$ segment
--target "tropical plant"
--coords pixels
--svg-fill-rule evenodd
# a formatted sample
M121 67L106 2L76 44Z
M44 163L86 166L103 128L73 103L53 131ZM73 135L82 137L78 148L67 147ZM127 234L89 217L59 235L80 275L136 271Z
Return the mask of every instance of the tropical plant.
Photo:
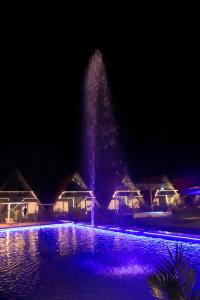
M160 267L159 265L155 274L149 276L148 280L148 284L150 287L153 295L156 299L175 300L200 300L200 290L196 293L194 289L196 283L197 275L196 271L191 265L187 255L187 251L184 250L183 247L177 244L175 254L172 253L169 248L167 248L169 256L168 258L162 257Z

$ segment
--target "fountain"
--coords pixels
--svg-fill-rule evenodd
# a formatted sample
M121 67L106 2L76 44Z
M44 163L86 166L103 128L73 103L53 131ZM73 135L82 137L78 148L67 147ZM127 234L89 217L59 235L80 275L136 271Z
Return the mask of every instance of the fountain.
M115 124L111 106L109 87L107 82L105 69L101 52L97 49L91 58L89 64L86 74L84 88L84 165L85 175L89 184L90 189L93 191L100 203L106 205L111 196L112 191L111 187L116 179L120 174L123 168L123 165L120 159L119 152L119 148L117 142L117 129ZM93 197L92 201L91 220L91 225L94 225L94 218L95 202Z

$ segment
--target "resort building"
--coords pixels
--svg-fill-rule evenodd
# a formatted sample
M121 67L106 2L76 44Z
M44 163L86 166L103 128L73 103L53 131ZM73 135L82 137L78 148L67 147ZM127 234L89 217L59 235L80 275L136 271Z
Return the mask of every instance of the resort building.
M126 211L140 208L140 207L143 202L143 197L140 191L135 185L131 179L128 175L125 175L117 188L114 192L111 200L108 206L108 210L122 211L122 210Z
M155 192L155 195L153 199L153 205L156 206L162 206L160 207L167 206L176 206L180 204L181 202L180 196L178 192L170 181L166 176L163 176L163 177L160 184L160 188L157 188Z
M148 195L146 202L151 206L152 210L155 209L166 208L174 206L181 204L181 200L180 195L173 185L171 181L169 180L167 176L156 176L158 177L149 178L145 180L145 183L141 183L136 185L139 189L140 188L144 196L146 190Z
M28 218L33 217L38 214L40 202L36 195L21 173L20 171L16 170L0 188L0 215L3 222L13 222Z
M54 205L54 212L63 213L72 213L74 212L83 213L87 214L91 210L93 201L94 199L95 206L99 208L99 204L96 199L94 195L93 191L89 190L86 184L78 173L75 173L71 176L70 176L65 184L65 188L59 195Z

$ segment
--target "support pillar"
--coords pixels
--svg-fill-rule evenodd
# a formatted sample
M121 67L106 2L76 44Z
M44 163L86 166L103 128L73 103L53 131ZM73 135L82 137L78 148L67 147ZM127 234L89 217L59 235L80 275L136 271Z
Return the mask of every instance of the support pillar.
M150 197L151 209L153 212L153 204L152 193L152 189L150 187Z
M10 203L8 203L8 213L7 218L9 224L10 221Z

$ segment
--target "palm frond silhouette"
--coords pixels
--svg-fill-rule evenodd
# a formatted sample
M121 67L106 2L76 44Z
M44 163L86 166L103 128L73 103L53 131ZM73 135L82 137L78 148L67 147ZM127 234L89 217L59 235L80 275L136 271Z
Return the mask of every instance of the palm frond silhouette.
M183 247L177 244L175 253L174 254L167 248L169 256L168 258L162 258L160 266L159 265L155 274L149 276L148 280L148 284L150 287L153 295L156 299L175 300L200 300L200 291L195 293L194 289L197 277L197 274L195 270L191 265L187 255L187 251L184 250Z

